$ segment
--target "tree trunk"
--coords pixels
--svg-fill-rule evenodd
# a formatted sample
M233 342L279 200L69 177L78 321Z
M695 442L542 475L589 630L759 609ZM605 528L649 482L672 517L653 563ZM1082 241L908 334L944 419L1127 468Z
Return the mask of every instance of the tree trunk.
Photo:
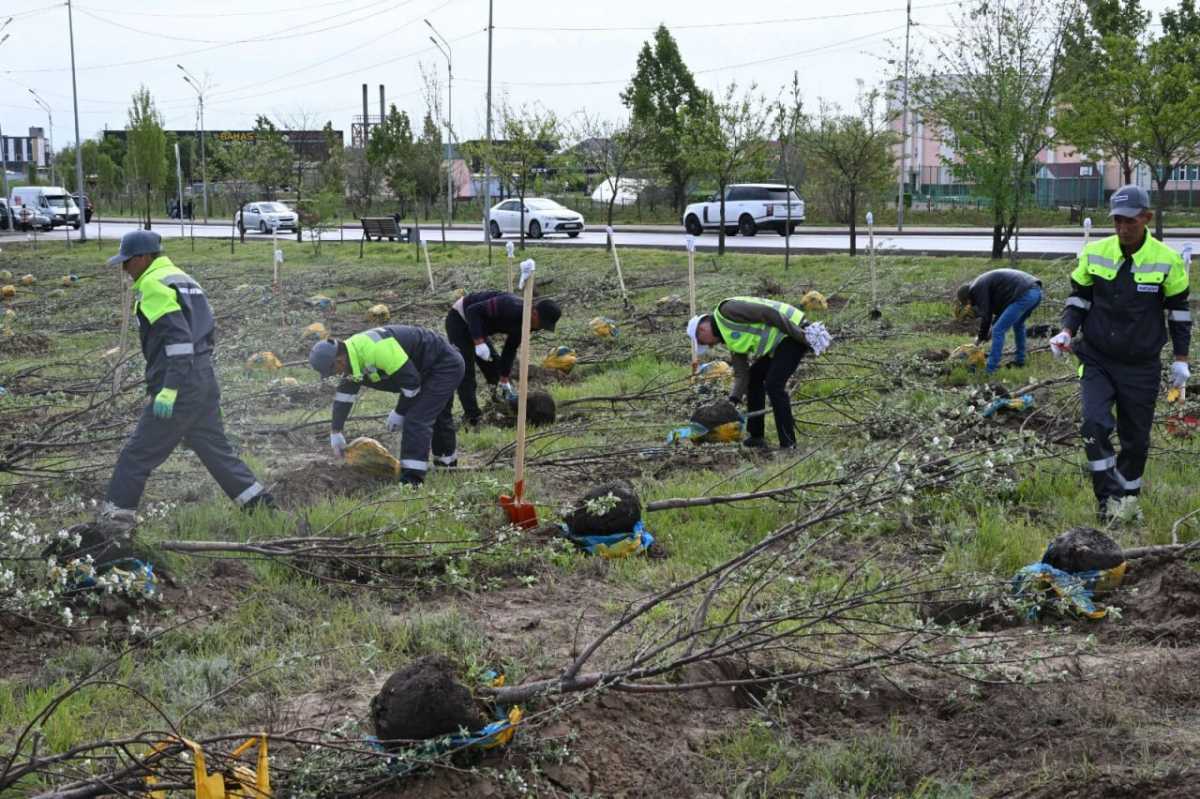
M525 249L525 202L524 204L525 190L524 181L522 181L519 191L518 197L520 205L519 229L519 247L523 252Z
M607 215L607 224L610 228L613 223L614 205L615 207L616 193L614 189L608 202Z
M1158 186L1158 194L1155 205L1155 238L1161 241L1163 237L1164 211L1165 205L1166 187L1171 171L1169 165L1164 165L1161 175L1161 180L1156 176L1156 183Z
M849 253L851 257L856 256L857 250L856 232L857 210L857 190L853 185L850 191L849 210L849 228L850 246Z
M145 230L152 230L151 213L152 192L151 186L148 182L146 185L146 211Z
M682 214L686 208L687 202L687 189L688 175L674 174L670 178L673 200L677 213Z
M723 181L719 186L720 199L719 222L718 245L718 255L722 257L725 253L726 243L726 221L725 216L726 212L725 189Z

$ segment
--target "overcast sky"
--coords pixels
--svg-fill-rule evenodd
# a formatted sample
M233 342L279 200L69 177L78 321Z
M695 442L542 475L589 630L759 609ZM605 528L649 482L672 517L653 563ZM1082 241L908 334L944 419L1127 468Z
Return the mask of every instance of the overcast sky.
M169 128L195 127L195 94L183 80L177 62L209 83L205 119L208 129L248 129L259 112L278 120L295 120L304 112L321 126L327 119L349 136L351 116L361 112L361 83L369 83L371 114L378 113L378 84L385 84L387 99L418 118L425 111L420 67L438 70L445 90L445 61L430 41L427 18L451 44L454 60L453 117L459 139L483 134L487 57L487 0L209 0L193 3L160 0L83 0L73 3L81 134L86 138L125 125L130 94L142 83L149 88ZM566 119L581 110L612 118L623 111L618 96L634 71L637 52L660 22L672 29L687 64L703 87L715 90L754 83L770 98L799 71L805 102L812 108L820 98L851 105L859 78L873 85L895 73L886 60L904 52L904 0L799 1L749 4L712 0L494 0L494 97L505 95L512 105L539 103ZM30 10L15 12L0 53L0 121L6 135L24 135L30 125L46 125L46 116L28 92L32 87L52 109L56 149L74 140L66 6L37 2L7 6ZM913 49L918 52L926 35L946 35L960 2L914 0ZM1155 12L1174 4L1165 0L1143 0ZM765 23L764 9L781 19Z

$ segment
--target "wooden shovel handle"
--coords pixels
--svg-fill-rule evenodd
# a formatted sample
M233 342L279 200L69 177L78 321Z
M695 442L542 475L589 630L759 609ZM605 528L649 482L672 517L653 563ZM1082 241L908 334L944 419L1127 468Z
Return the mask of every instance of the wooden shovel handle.
M518 411L514 476L515 485L523 487L524 476L527 412L529 353L531 330L531 315L533 300L534 275L531 274L527 280L524 288L522 318L522 335L519 353L520 361L518 391Z

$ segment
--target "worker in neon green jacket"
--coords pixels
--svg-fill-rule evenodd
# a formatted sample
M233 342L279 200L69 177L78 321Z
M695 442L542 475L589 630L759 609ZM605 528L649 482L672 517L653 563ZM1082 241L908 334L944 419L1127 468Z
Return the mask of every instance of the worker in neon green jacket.
M159 234L139 229L123 236L119 253L108 260L111 266L120 266L134 281L134 313L138 321L141 346L146 362L146 390L151 400L144 408L134 433L121 451L99 517L125 527L136 523L136 511L149 475L183 442L195 453L226 494L244 508L273 507L273 499L243 461L235 455L225 435L219 405L220 393L212 365L215 326L212 311L202 287L163 255Z
M723 344L733 354L734 385L728 400L737 405L745 395L750 413L765 409L766 398L770 397L780 448L794 448L796 441L793 416L786 384L806 353L820 354L829 346L831 339L823 324L806 322L804 312L789 304L756 297L733 297L722 301L711 313L694 316L688 323L687 332L697 354L702 354L710 345ZM743 443L749 447L766 448L764 417L760 414L749 419L747 425L749 436Z
M347 445L343 429L362 386L399 395L394 409L389 413L385 428L390 432L401 431L401 483L416 485L421 484L428 469L430 449L438 466L451 468L457 465L456 434L452 413L454 393L463 378L464 362L457 349L443 337L428 329L404 325L389 325L358 333L342 341L332 338L316 343L310 353L309 364L324 378L336 375L342 377L333 402L330 444L335 454L341 457Z

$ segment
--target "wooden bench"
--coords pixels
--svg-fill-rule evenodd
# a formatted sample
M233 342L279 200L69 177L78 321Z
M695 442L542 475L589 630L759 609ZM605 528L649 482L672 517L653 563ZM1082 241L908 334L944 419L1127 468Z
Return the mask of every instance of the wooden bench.
M360 218L363 233L360 242L360 258L363 257L363 248L366 241L381 241L385 238L390 241L394 241L402 243L416 242L419 238L419 230L412 226L404 226L398 223L394 217L366 217Z

